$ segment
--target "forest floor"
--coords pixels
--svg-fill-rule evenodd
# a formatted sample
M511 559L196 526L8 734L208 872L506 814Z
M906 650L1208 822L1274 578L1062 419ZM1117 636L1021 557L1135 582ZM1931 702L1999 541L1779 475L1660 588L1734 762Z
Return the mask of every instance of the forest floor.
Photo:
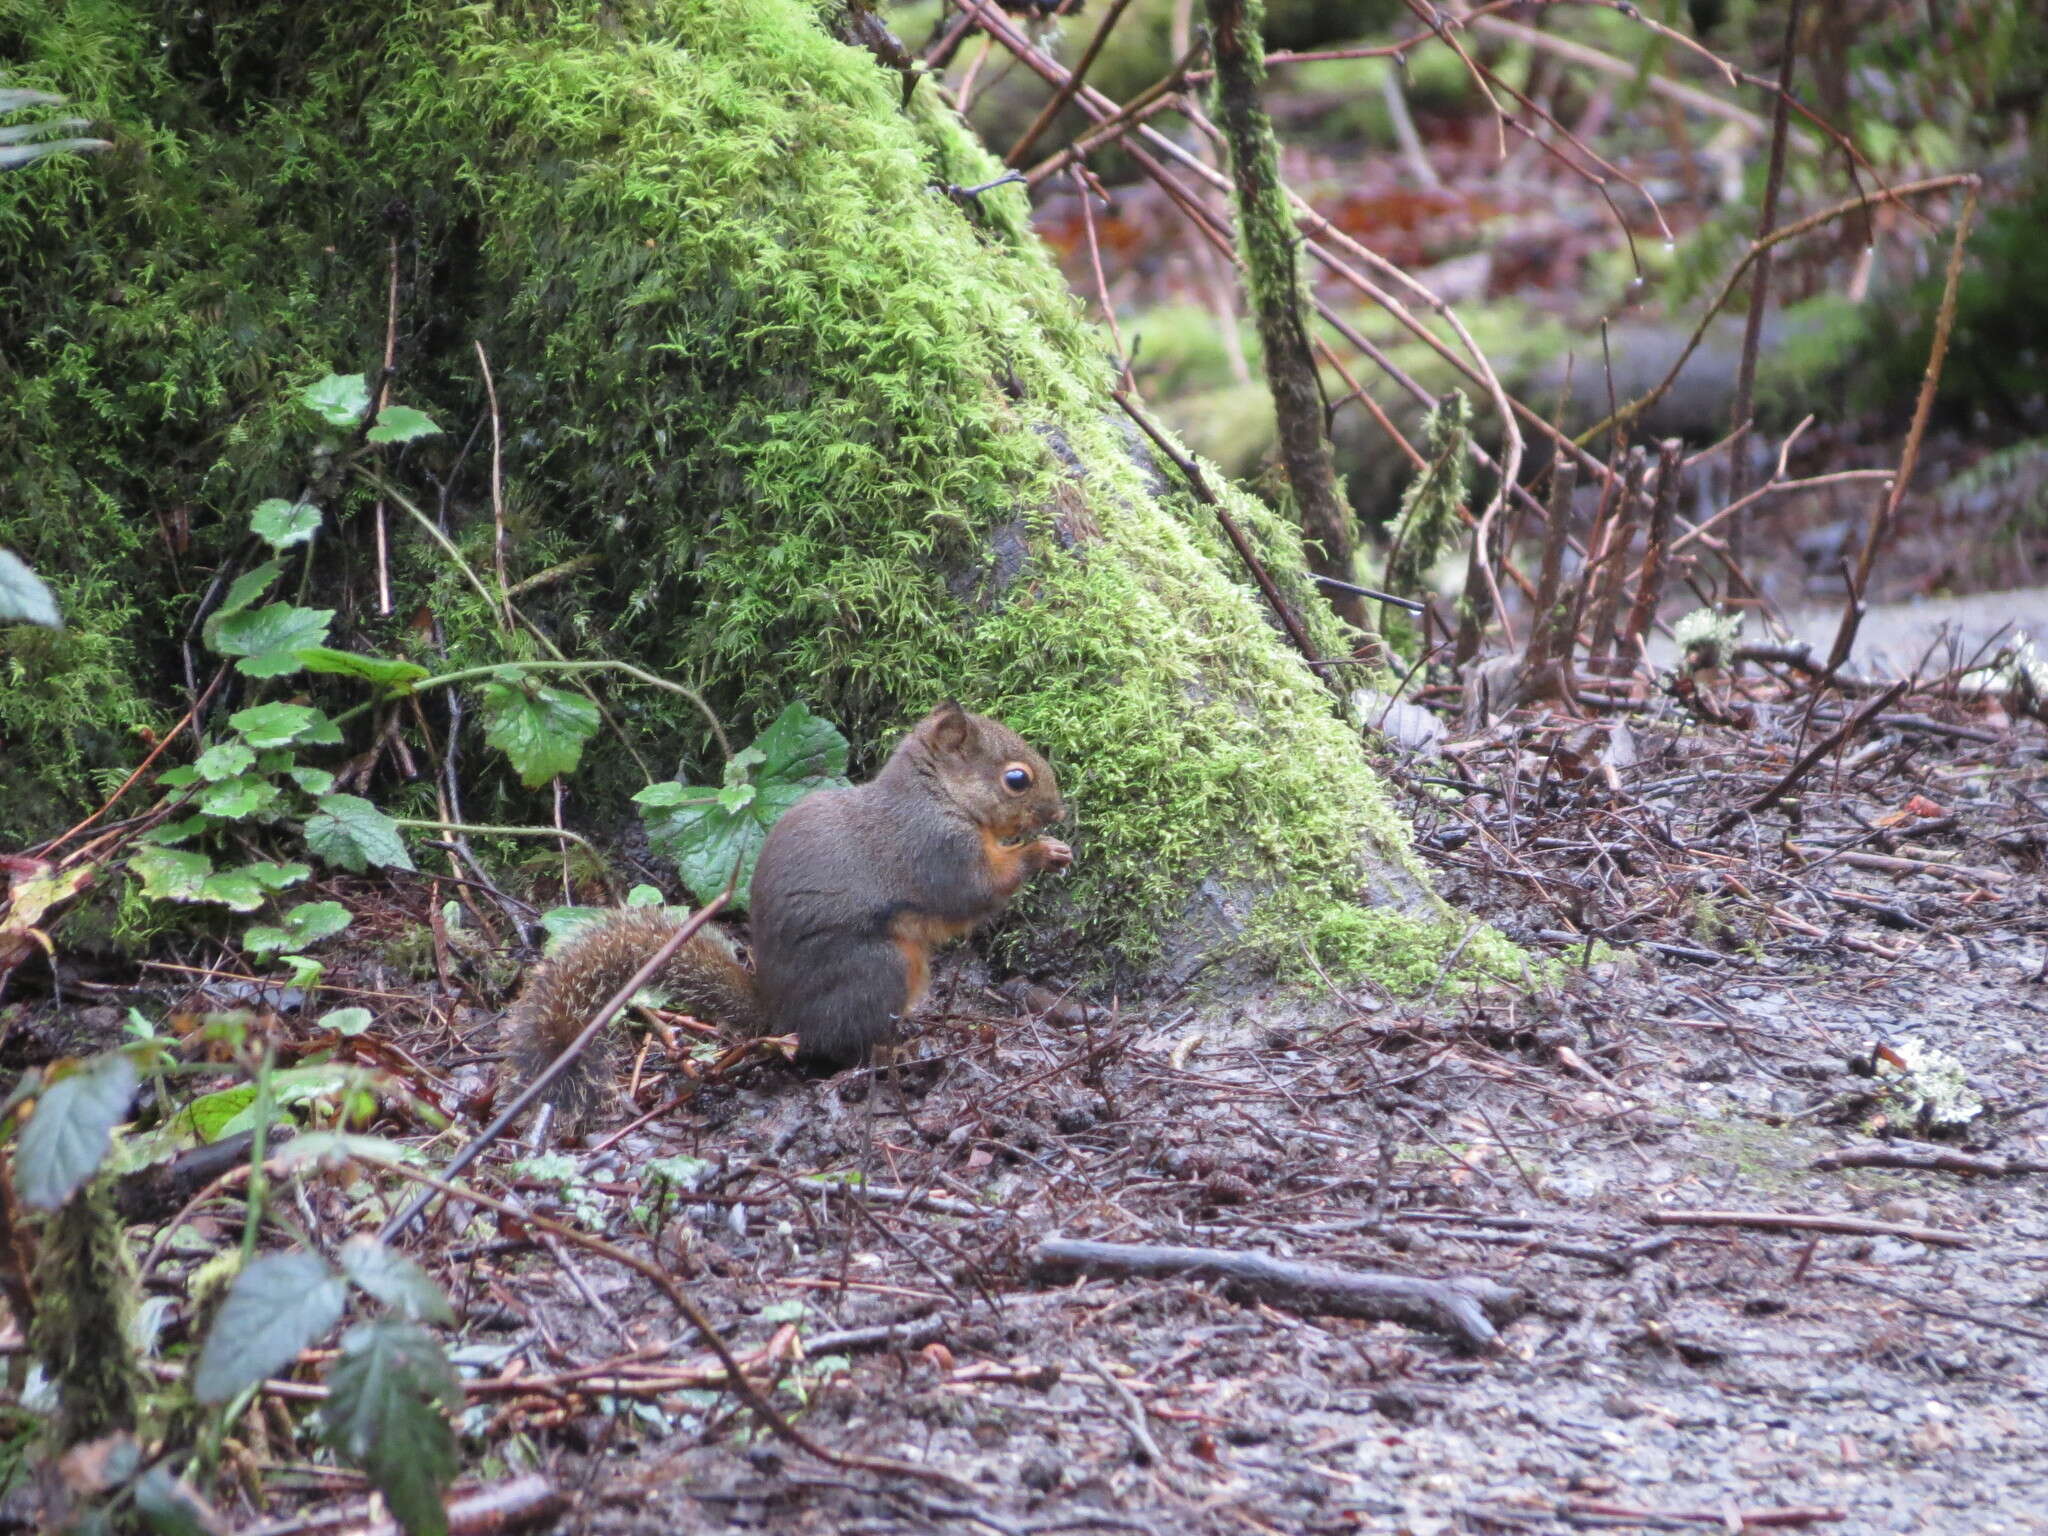
M829 1466L765 1432L733 1398L701 1391L717 1361L643 1278L512 1224L435 1220L415 1249L448 1283L462 1314L469 1464L483 1481L538 1468L575 1502L562 1530L838 1532L1491 1532L1807 1529L1839 1533L2048 1533L2048 996L2042 731L1936 698L1896 700L1774 807L1749 808L1828 727L1794 690L1744 704L1745 725L1704 727L1663 700L1647 720L1519 718L1392 767L1447 897L1551 959L1528 986L1405 1002L1296 986L1241 987L1232 1005L1022 1014L957 961L897 1067L812 1080L773 1060L696 1071L685 1105L547 1165L494 1168L526 1202L657 1257L809 1437L828 1447L933 1468L951 1484ZM1037 1245L1053 1237L1210 1249L1512 1288L1493 1349L1397 1321L1342 1316L1203 1276L1085 1277L1047 1267ZM435 1021L396 1041L447 1098L486 1084L495 1029L488 1012L422 1007ZM1945 1135L1910 1100L1924 1050L1950 1054L1968 1082ZM650 1065L637 1102L667 1103L678 1084ZM342 1221L361 1191L313 1188Z

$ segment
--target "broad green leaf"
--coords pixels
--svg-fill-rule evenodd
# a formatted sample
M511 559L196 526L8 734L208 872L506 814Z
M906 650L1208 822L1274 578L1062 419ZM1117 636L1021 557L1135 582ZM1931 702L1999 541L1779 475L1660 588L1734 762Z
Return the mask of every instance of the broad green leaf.
M212 861L204 854L153 846L143 846L130 856L128 863L130 873L141 881L144 895L153 898L187 902L200 900L199 887L213 871Z
M461 1389L439 1341L418 1325L388 1318L357 1325L344 1336L341 1353L327 1377L329 1395L320 1412L325 1440L337 1454L366 1471L408 1536L446 1536L447 1522L443 1494L457 1472L456 1443L448 1415L461 1407Z
M431 675L427 669L410 662L316 646L300 648L300 660L306 670L318 673L358 677L394 694L406 693L416 683Z
M793 702L752 744L765 757L758 778L770 782L844 781L849 759L849 746L843 734L828 722L813 715L802 702Z
M342 1316L346 1285L316 1253L292 1252L259 1256L238 1276L228 1291L202 1349L192 1379L193 1395L204 1404L221 1404L293 1362L300 1352L325 1334Z
M649 884L639 883L631 887L627 893L623 905L628 908L661 907L665 905L665 898L659 889Z
M234 581L220 605L209 618L206 633L207 642L212 645L214 632L222 621L247 609L267 591L281 573L284 566L280 560L272 559L245 572Z
M304 608L288 603L276 603L225 618L215 627L210 642L219 653L240 658L236 669L249 677L285 676L303 669L299 649L323 646L333 615L333 610Z
M224 905L235 911L246 912L255 911L263 902L266 893L259 881L245 869L239 868L217 872L201 882L197 893L198 899Z
M118 1051L102 1054L43 1090L26 1127L20 1133L13 1156L16 1190L27 1207L54 1211L97 1171L109 1150L112 1129L125 1118L140 1077L130 1056Z
M585 742L596 732L600 717L596 705L585 697L529 682L514 684L491 682L482 687L486 742L504 752L527 787L536 789L558 775L570 773L576 768Z
M322 515L318 507L310 503L289 501L283 498L269 498L259 503L251 512L251 530L277 551L309 541L321 525Z
M275 784L253 775L245 775L222 783L210 785L196 796L196 808L205 814L229 821L244 819L273 805L279 797L280 792Z
M316 797L326 795L332 788L336 776L330 771L321 768L299 766L287 770L288 776L305 792Z
M453 1325L456 1317L443 1291L417 1263L368 1234L356 1234L343 1244L339 1257L344 1273L359 1287L412 1321Z
M197 782L200 776L196 769L189 765L182 765L164 771L157 776L158 787L168 790L176 790L186 788Z
M370 409L371 399L363 374L340 375L330 374L303 390L301 401L331 426L347 429L355 427Z
M392 405L384 408L366 436L367 441L374 444L401 443L440 433L441 429L425 414L414 408L401 405Z
M200 814L190 816L161 824L140 834L140 841L147 845L172 846L211 829L218 824L213 818Z
M369 1009L357 1005L333 1010L322 1016L319 1022L320 1027L335 1031L345 1036L355 1036L363 1033L373 1024L373 1015Z
M743 906L755 863L770 828L791 805L816 789L846 785L847 746L839 732L798 703L790 705L755 743L728 760L719 789L670 783L650 785L635 795L655 851L675 861L689 890L701 901L720 891L737 868L734 906Z
M286 948L303 949L348 927L352 919L346 908L334 900L300 904L291 909L277 925L260 925L250 928L243 936L243 948L260 955L270 954Z
M315 813L306 823L305 838L310 852L342 868L357 872L373 865L411 871L414 867L394 821L365 799L347 794L327 794L318 800Z
M270 891L282 890L310 876L311 869L309 865L296 861L282 863L274 861L258 861L243 867L247 873Z
M258 1095L254 1084L243 1084L204 1095L192 1101L182 1114L201 1141L209 1144L219 1140L228 1125L250 1109Z
M611 915L611 909L587 906L564 906L549 909L541 914L541 925L549 937L550 950L587 928L597 925Z
M287 968L289 985L308 992L320 985L326 968L324 963L303 955L285 954L278 957L277 963Z
M216 744L203 752L192 766L197 776L210 782L216 782L231 778L244 772L255 762L255 754L248 746L240 742L229 741Z
M281 747L295 740L324 718L319 711L307 706L278 702L260 705L238 711L229 716L228 723L252 746L258 748Z
M26 623L52 628L62 628L61 616L50 590L19 557L4 549L0 549L0 625Z

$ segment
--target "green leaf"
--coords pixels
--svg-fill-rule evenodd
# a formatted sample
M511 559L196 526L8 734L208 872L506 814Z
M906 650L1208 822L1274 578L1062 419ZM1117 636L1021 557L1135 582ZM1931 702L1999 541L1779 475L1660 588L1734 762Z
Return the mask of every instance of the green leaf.
M277 786L266 780L250 774L218 784L210 785L197 796L196 803L198 810L208 815L231 821L244 819L274 804L280 793Z
M627 908L660 907L665 905L665 898L659 889L649 884L639 883L631 887L625 897L623 905Z
M243 1084L204 1095L192 1101L182 1114L202 1142L210 1144L218 1140L230 1124L252 1106L257 1096L257 1090L254 1084Z
M284 863L273 861L259 861L244 866L245 872L261 884L266 890L278 891L309 877L311 873L310 865L295 861Z
M264 607L226 617L214 628L210 644L221 654L240 657L236 668L246 676L267 677L287 675L301 670L303 663L296 651L319 646L325 641L334 610L304 608L288 603L274 603Z
M204 1404L222 1404L294 1361L299 1353L326 1333L341 1318L345 1297L345 1284L316 1253L294 1252L259 1256L233 1281L202 1348L192 1379L193 1395Z
M453 1325L457 1319L444 1292L417 1263L368 1234L356 1234L343 1244L339 1257L344 1272L358 1286L411 1321Z
M344 869L360 873L371 864L410 871L414 868L394 821L365 799L347 794L327 794L318 800L315 813L306 823L305 836L308 849L316 855Z
M585 697L529 682L521 684L485 683L482 689L486 742L504 752L527 788L538 788L558 775L574 771L585 742L596 732L600 717L596 705Z
M340 932L348 927L353 919L345 907L334 900L300 904L287 913L279 925L254 925L243 935L243 946L252 953L266 955L288 948L302 949Z
M110 1147L112 1131L126 1116L140 1078L135 1064L126 1054L117 1051L98 1056L43 1090L14 1150L14 1170L17 1193L27 1207L55 1210L98 1170Z
M196 899L224 905L235 911L250 912L262 905L265 895L264 888L246 869L238 868L218 872L200 883Z
M196 768L188 765L182 765L164 771L157 776L158 787L168 790L176 790L186 788L197 782L200 776Z
M282 498L269 498L259 503L251 512L251 529L275 550L280 551L310 540L321 525L322 513L318 507L309 503L288 501Z
M288 984L309 993L320 984L326 968L323 962L317 961L303 955L287 954L278 957L278 963L286 967L289 973Z
M209 645L213 644L214 632L222 621L246 610L267 591L281 573L284 566L280 560L272 559L245 572L233 582L221 604L208 618L206 638Z
M456 1442L448 1415L460 1407L461 1388L439 1342L419 1325L388 1318L357 1325L344 1336L341 1355L327 1377L329 1397L320 1409L324 1438L337 1454L366 1471L408 1536L447 1536L447 1518L442 1496L457 1472Z
M62 628L62 620L54 598L49 589L22 560L7 550L0 549L0 624L28 623L51 628Z
M305 792L316 797L325 795L332 789L336 776L330 771L314 767L295 766L287 770L288 776Z
M550 949L585 929L601 922L611 915L611 909L579 905L551 908L541 914L540 922L549 939Z
M165 823L139 834L141 842L149 845L172 846L211 829L218 824L213 818L198 813Z
M743 906L754 866L769 829L792 804L817 789L843 785L848 747L839 732L798 703L790 705L754 744L728 760L720 789L669 783L650 785L635 795L654 850L674 861L691 892L701 901L721 890L737 867L734 906Z
M245 744L238 742L222 742L207 749L197 758L192 766L197 777L213 782L229 779L246 771L255 761L255 753Z
M329 1011L318 1021L320 1027L351 1037L364 1033L373 1024L373 1015L369 1009L357 1005Z
M131 855L128 862L129 873L141 881L144 896L153 898L187 902L200 900L199 887L213 871L212 861L205 854L145 845Z
M390 405L382 410L367 435L367 441L374 444L401 443L440 433L441 429L427 416L416 409L401 405Z
M300 648L300 661L306 670L318 673L359 677L393 694L402 694L409 691L415 683L431 675L427 669L410 662L389 658L365 655L320 646Z
M279 747L294 741L325 717L317 710L307 706L280 702L260 705L238 711L229 716L228 722L251 746L259 748Z
M301 401L331 426L347 429L355 427L369 410L371 403L369 391L363 374L342 375L330 374L303 390Z
M849 746L843 734L828 722L813 715L802 702L792 702L752 746L765 757L758 778L770 782L844 781L849 759Z

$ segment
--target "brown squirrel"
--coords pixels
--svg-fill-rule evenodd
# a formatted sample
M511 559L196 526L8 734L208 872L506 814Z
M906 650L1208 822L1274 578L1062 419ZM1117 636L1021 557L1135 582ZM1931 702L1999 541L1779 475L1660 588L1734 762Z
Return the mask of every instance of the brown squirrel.
M1069 845L1038 833L1065 815L1055 775L1043 758L1009 727L948 701L914 727L868 784L812 792L774 823L749 886L754 974L747 973L726 935L706 925L667 962L651 983L680 1009L744 1034L796 1033L803 1058L838 1066L863 1059L919 1001L927 985L930 951L995 914L1033 873L1071 864ZM586 929L532 972L505 1020L512 1062L523 1081L542 1071L684 920L680 915L648 908L622 911ZM559 1119L573 1125L610 1100L618 1077L612 1052L602 1037L548 1089Z

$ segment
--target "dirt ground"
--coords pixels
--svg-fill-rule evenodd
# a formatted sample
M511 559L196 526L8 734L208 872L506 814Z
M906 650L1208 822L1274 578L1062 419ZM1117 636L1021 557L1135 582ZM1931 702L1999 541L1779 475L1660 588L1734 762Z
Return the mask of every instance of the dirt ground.
M943 1471L951 1484L831 1468L767 1436L729 1399L674 1386L711 1357L650 1286L603 1262L430 1237L468 1315L466 1362L478 1381L524 1372L522 1391L473 1388L468 1428L496 1473L540 1468L577 1500L564 1529L618 1532L1491 1532L1776 1529L1995 1536L2048 1530L2048 1068L2041 1059L2048 924L2039 877L2041 729L1999 730L1999 746L1882 723L1820 771L1813 793L1713 830L1792 761L1802 704L1788 698L1738 732L1705 732L1670 711L1655 729L1509 724L1397 769L1447 895L1554 961L1528 985L1400 1003L1295 984L1246 985L1236 1001L1045 1019L998 1000L962 968L921 1020L905 1066L814 1081L778 1065L749 1065L605 1150L574 1154L585 1183L564 1195L529 1177L521 1196L656 1251L817 1442ZM1253 1252L1410 1276L1491 1278L1517 1294L1490 1353L1421 1327L1307 1311L1206 1278L1075 1277L1033 1259L1051 1236ZM1941 1137L1890 1089L1914 1044L1953 1054L1982 1106ZM1700 1211L1874 1222L1867 1231L1655 1223L1652 1217ZM1891 1156L1959 1153L1985 1173L1818 1164L1853 1147ZM702 1158L685 1193L650 1202L654 1158Z

